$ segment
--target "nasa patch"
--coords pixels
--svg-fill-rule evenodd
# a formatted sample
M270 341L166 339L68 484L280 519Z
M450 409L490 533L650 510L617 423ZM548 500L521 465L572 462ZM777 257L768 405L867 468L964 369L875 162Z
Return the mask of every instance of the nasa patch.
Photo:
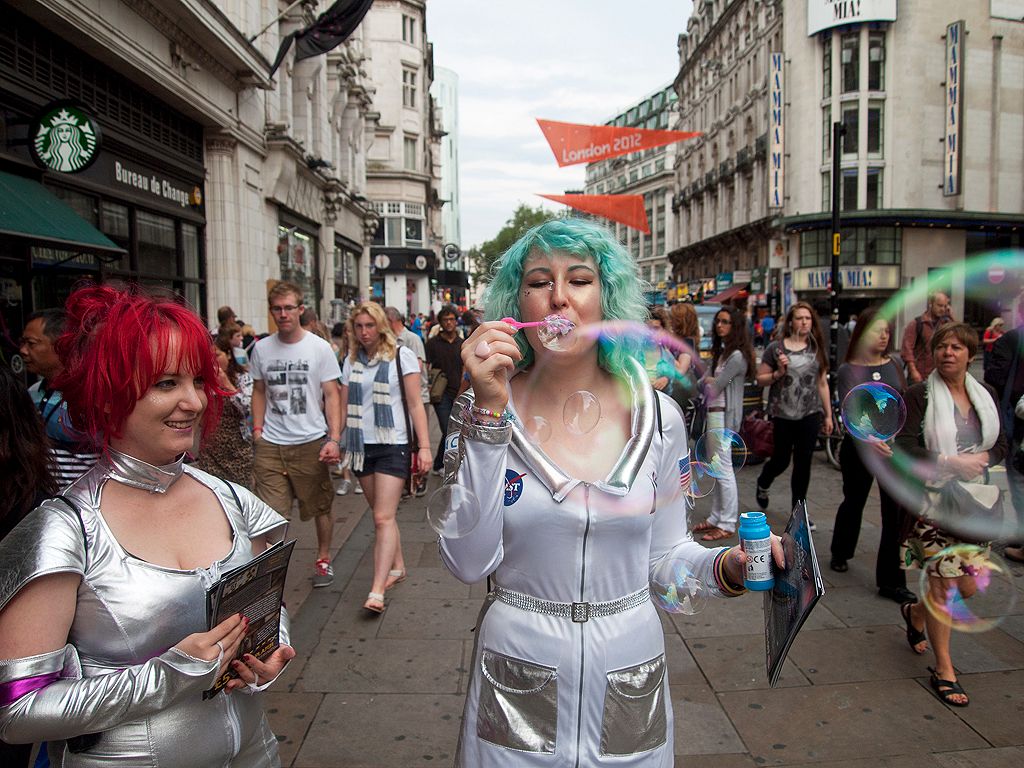
M519 473L512 469L507 469L505 476L504 506L510 506L518 501L522 495L526 473Z

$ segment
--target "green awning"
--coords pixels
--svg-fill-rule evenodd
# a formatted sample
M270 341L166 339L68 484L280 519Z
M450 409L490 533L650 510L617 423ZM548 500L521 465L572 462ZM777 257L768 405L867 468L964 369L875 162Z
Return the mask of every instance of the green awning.
M52 246L64 249L116 254L122 254L126 252L79 215L70 207L36 181L0 171L0 235L9 235L25 238L39 244Z

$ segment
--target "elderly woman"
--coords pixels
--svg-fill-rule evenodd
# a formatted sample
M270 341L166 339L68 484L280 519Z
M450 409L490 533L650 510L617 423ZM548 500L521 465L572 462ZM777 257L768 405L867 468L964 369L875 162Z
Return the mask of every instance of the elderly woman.
M224 572L247 563L285 533L286 521L249 492L182 463L200 429L212 430L218 414L207 405L217 394L217 372L209 337L199 318L177 303L104 286L79 289L67 300L68 324L57 346L66 366L59 382L75 424L104 447L99 462L60 495L36 508L0 545L0 738L9 742L47 741L51 763L68 768L121 765L279 766L276 740L267 723L258 695L221 695L205 701L202 693L229 667L241 676L227 684L230 691L256 693L274 680L294 653L282 631L281 645L264 663L250 656L235 660L249 621L238 613L208 631L206 590Z
M553 349L545 346L536 327L520 331L503 321L486 321L461 347L473 388L458 399L446 444L444 481L473 491L451 514L479 513L479 523L463 538L441 538L441 558L458 579L471 584L493 573L493 586L479 620L457 764L469 766L670 766L673 762L673 712L668 688L663 629L650 595L649 581L668 564L693 574L715 597L741 595L744 557L738 548L707 549L692 540L686 525L687 440L680 412L648 382L640 348L618 333L597 333L603 320L643 321L646 314L633 261L611 233L589 221L553 220L527 231L500 259L485 302L488 318L512 317L529 322L557 314L577 326ZM582 389L601 402L601 417L581 440L577 419L562 419L567 398ZM543 418L550 424L550 436L542 440L522 427Z
M953 479L972 481L983 475L988 468L1001 462L1007 451L1007 441L1000 428L997 400L993 388L974 379L967 369L978 348L978 334L966 324L952 323L937 329L931 340L931 351L937 366L924 382L911 386L906 393L907 418L903 429L896 439L897 449L925 465L919 472L930 485ZM970 700L958 682L950 651L951 626L934 612L941 611L954 587L965 598L976 592L975 576L985 567L988 545L950 550L963 541L935 522L926 518L917 520L902 547L901 560L906 568L922 568L927 572L930 612L923 603L904 603L901 608L910 645L917 654L925 653L929 640L935 658L930 683L938 698L952 706L966 706Z

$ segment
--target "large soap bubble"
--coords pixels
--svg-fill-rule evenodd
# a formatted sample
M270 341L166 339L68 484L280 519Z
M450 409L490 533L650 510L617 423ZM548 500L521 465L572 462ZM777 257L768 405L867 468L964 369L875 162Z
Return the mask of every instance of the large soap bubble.
M707 603L709 595L707 588L702 581L693 576L686 562L677 556L669 555L656 566L650 585L652 597L657 606L668 613L694 615L702 611Z
M844 399L841 408L841 413L846 430L856 439L866 442L886 442L895 437L903 427L906 419L907 412L905 403L901 395L889 385L879 382L867 382L852 388Z
M942 623L958 631L976 633L991 630L1015 610L1018 594L1013 575L1004 561L987 547L968 544L958 544L943 550L933 557L931 561L959 562L968 574L968 578L942 579L943 590L933 590L926 570L922 570L919 587L923 603L930 614Z
M480 504L474 493L464 485L446 484L434 491L428 499L426 516L430 527L443 538L458 539L472 532L479 523Z
M693 498L702 498L710 494L713 490L716 484L716 480L715 476L711 474L709 467L705 463L695 460L690 460L690 481L686 492Z
M707 430L696 442L694 452L696 459L706 467L706 472L712 477L719 479L730 476L745 465L749 452L740 435L731 430L723 428Z
M547 419L541 416L532 416L522 419L523 429L528 439L536 445L541 445L549 440L552 434L551 426Z
M563 408L563 421L567 429L573 434L581 436L590 432L597 426L601 417L601 409L599 399L592 393L585 390L580 390L571 394L567 399Z

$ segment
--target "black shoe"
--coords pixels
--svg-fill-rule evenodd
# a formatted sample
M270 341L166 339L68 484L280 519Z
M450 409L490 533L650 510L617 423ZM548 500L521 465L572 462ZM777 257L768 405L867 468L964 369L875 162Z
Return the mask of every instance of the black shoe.
M848 565L847 560L835 557L831 559L830 566L831 570L837 572L848 572Z
M756 485L756 500L759 506L762 510L767 509L769 502L769 495L768 490Z
M907 603L917 603L918 599L915 593L905 587L895 587L887 586L878 588L878 592L879 596L891 600L900 604Z

